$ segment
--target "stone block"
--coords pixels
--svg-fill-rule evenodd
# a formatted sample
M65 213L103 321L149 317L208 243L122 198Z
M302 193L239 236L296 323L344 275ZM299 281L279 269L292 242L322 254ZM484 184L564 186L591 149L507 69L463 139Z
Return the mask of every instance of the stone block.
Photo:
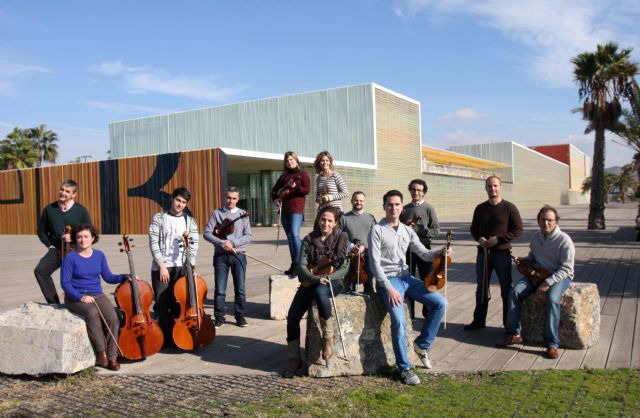
M33 302L28 302L13 310L0 314L0 372L7 374L19 374L38 375L54 373L71 374L95 366L95 355L87 334L85 321L67 310L63 305L50 305Z
M269 295L270 317L271 319L280 320L286 319L291 303L300 283L297 277L292 278L287 275L271 275L269 281Z
M599 340L600 322L600 300L597 285L590 283L571 283L561 298L561 314L559 330L560 345L567 348L582 349L593 345ZM545 317L545 300L533 294L523 302L521 321L523 338L529 343L542 343Z
M383 373L388 372L390 368L395 367L395 359L391 337L390 318L383 303L377 295L353 294L341 294L336 296L337 309L343 334L346 354L346 361L344 357L340 333L338 327L335 322L334 347L333 356L327 362L321 358L322 342L318 311L315 302L309 313L307 320L307 332L305 346L306 357L310 377L326 377ZM405 306L405 314L407 318L407 336L413 335L410 329L411 323L408 312ZM407 341L408 352L413 359L413 352ZM330 320L335 321L335 312Z

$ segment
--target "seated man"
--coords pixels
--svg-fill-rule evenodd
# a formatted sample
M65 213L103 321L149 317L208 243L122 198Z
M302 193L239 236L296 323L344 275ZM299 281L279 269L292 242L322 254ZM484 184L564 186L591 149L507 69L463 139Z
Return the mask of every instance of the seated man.
M425 368L432 368L428 355L428 350L434 342L438 329L445 312L446 302L440 293L428 293L422 281L412 276L406 263L406 254L408 247L416 255L426 261L432 261L436 255L442 254L442 250L429 250L425 248L412 228L400 222L400 215L403 209L403 193L392 189L383 196L385 218L372 228L368 237L370 264L376 282L377 292L390 314L391 320L392 342L398 368L405 384L417 385L421 381L411 368L411 364L406 349L406 318L403 303L405 294L428 308L428 314L424 321L420 334L413 343L413 347ZM453 254L450 248L448 254Z
M560 316L560 300L574 276L574 267L575 247L570 237L565 233L561 231L558 225L559 217L555 208L546 205L540 209L537 218L540 230L536 232L532 239L528 256L522 259L516 257L515 262L518 266L526 260L533 262L533 267L539 271L543 277L549 274L536 288L529 277L525 277L515 284L510 293L508 301L508 315L506 323L506 335L504 339L498 342L497 346L502 347L521 343L520 329L521 307L525 298L535 292L541 297L546 297L544 333L543 338L546 349L545 353L548 358L554 359L558 357L557 349L560 343L558 335Z

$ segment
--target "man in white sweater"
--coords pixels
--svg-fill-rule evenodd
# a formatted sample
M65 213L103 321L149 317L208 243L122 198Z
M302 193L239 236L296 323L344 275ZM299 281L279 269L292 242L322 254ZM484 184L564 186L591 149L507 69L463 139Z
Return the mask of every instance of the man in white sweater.
M508 303L508 315L506 323L506 336L495 345L501 347L522 343L520 332L521 305L525 298L534 293L546 299L545 310L545 319L543 339L546 349L544 353L549 358L554 359L558 357L560 309L560 300L574 276L574 269L575 247L570 237L565 233L561 231L558 225L559 217L555 208L545 205L540 210L537 217L538 224L540 229L534 235L530 244L530 252L526 258L514 258L517 265L526 260L532 261L534 269L541 269L542 276L549 274L536 288L529 277L525 277L515 284L510 293Z
M370 266L376 282L377 292L390 314L391 320L392 341L397 365L405 384L419 384L420 380L411 368L411 364L407 352L406 327L407 323L403 303L405 294L428 307L428 314L424 321L420 334L413 343L413 348L425 368L432 368L427 352L434 341L446 308L446 301L440 294L427 292L422 281L412 276L406 263L406 254L408 247L416 255L426 261L432 261L437 255L442 254L442 250L429 250L425 248L412 228L400 222L400 215L403 209L403 194L395 189L384 194L383 203L386 217L371 229L368 240ZM452 254L451 248L448 254Z

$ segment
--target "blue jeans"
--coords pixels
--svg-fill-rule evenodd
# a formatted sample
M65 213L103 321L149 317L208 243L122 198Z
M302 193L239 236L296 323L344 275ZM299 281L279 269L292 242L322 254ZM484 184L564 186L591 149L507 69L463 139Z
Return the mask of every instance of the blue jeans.
M301 247L300 230L304 220L304 215L299 213L282 213L281 218L282 226L285 232L287 239L292 263L298 264L301 253Z
M214 315L216 320L224 320L224 312L228 275L230 268L233 279L235 298L235 315L236 319L240 318L244 316L246 301L245 285L246 257L243 253L220 253L216 252L213 261L215 276L214 303Z
M329 285L325 284L320 284L307 287L300 286L297 291L293 299L287 315L287 342L300 339L300 321L304 315L311 306L314 299L316 300L320 317L326 320L332 317Z
M488 249L486 280L484 274L484 249L478 249L476 261L476 277L477 281L476 296L476 305L473 316L473 323L485 326L489 301L491 297L489 289L490 280L493 270L495 270L500 284L503 309L503 326L506 326L508 310L508 300L512 285L512 272L510 251Z
M557 348L560 342L558 336L560 317L560 302L562 295L566 290L571 282L569 278L564 279L550 287L546 294L545 315L545 320L543 338L545 347L552 347ZM507 333L514 335L520 335L521 329L520 323L522 303L526 297L537 291L527 278L523 278L515 284L510 294L508 303L509 309L506 329Z
M423 349L428 349L434 341L446 308L446 301L440 293L429 293L424 287L423 282L410 275L396 277L388 277L394 289L400 293L401 300L404 300L405 294L428 308L428 314L424 321L421 331L415 342ZM396 306L390 306L387 289L383 286L377 286L377 292L390 314L393 349L395 354L397 367L401 370L409 369L411 365L407 352L406 325L406 318L403 304Z

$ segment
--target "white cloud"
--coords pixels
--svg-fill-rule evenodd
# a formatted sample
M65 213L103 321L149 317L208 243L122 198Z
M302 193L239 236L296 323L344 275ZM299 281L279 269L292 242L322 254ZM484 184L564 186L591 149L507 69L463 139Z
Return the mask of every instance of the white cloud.
M228 101L236 96L240 91L244 90L245 86L225 86L218 82L216 76L197 77L167 74L164 70L151 68L130 66L118 60L99 63L91 68L96 73L107 76L121 77L125 89L130 93L139 94L158 93L207 101L220 102Z
M402 19L411 19L422 13L432 17L442 17L460 15L468 15L475 18L479 24L493 28L509 39L525 46L528 65L533 76L550 84L566 86L572 85L572 65L569 59L581 52L593 50L598 43L603 43L613 40L623 48L632 47L637 51L640 47L640 34L637 23L640 19L640 3L636 0L540 0L525 2L506 0L488 0L484 1L468 0L394 0L393 11Z
M166 109L154 107L114 102L82 101L80 103L92 108L110 111L110 112L118 114L138 114L142 113L147 114L164 114L177 112L173 109Z
M470 108L464 108L459 110L446 114L438 118L441 121L447 123L467 123L484 117L485 115Z
M18 78L26 77L34 74L49 73L52 71L48 69L40 66L26 64L22 64L10 61L0 58L0 95L11 96L15 95L17 92L17 87L16 83Z

